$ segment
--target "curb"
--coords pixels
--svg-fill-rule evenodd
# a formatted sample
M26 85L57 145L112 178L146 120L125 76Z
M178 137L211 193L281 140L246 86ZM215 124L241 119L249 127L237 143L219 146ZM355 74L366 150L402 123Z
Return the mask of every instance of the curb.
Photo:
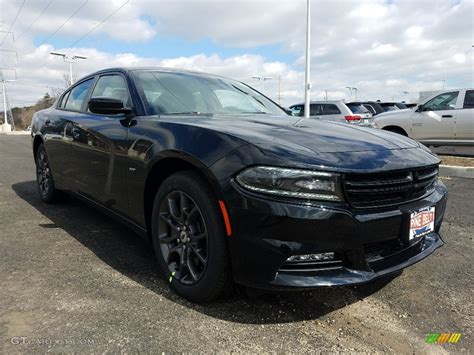
M470 178L473 179L474 177L474 167L448 166L450 165L440 165L439 168L439 176L452 177Z
M9 135L20 136L31 135L31 132L27 131L14 131L10 132L0 132L0 135Z

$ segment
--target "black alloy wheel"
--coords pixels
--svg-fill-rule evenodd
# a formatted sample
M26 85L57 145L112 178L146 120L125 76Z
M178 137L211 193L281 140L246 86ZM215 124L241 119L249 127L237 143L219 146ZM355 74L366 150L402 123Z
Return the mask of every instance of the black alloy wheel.
M160 233L158 237L163 258L168 266L171 275L177 280L184 284L189 285L194 284L200 280L206 270L208 258L208 232L201 212L195 201L183 191L172 191L162 200L159 213L160 220L158 226Z
M228 247L228 238L219 204L211 187L204 177L195 171L181 171L170 176L161 183L154 200L151 223L151 233L154 250L158 265L166 281L177 294L194 302L207 302L212 301L231 291L233 287L230 259Z
M47 197L50 191L52 179L50 169L49 162L44 148L38 150L37 163L36 167L37 173L37 179L39 191L42 197Z

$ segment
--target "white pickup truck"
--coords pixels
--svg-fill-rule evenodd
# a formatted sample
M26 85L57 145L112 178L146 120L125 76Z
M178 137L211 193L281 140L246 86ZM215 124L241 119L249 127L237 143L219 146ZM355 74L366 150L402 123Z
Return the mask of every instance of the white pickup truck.
M444 145L474 145L474 89L461 89L457 90L446 90L438 92L430 97L422 103L410 109L399 110L388 112L375 116L373 123L374 127L394 132L408 136L421 142L426 145L431 145L435 146Z

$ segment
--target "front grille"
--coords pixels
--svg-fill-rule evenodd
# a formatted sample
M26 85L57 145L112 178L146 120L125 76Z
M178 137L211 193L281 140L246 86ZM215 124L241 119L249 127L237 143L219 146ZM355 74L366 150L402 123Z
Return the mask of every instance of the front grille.
M339 269L343 267L343 264L342 260L333 260L329 261L321 261L299 262L285 262L281 267L279 271L282 272L302 272L319 271L323 271Z
M379 173L351 173L345 175L344 184L346 194L350 204L355 207L359 208L385 206L403 203L409 201L419 198L432 189L438 174L438 166L429 167L399 171L394 171Z
M393 254L402 249L403 245L401 243L398 239L394 239L385 241L369 243L364 245L364 249L366 258L369 262L373 260L381 257L385 257Z

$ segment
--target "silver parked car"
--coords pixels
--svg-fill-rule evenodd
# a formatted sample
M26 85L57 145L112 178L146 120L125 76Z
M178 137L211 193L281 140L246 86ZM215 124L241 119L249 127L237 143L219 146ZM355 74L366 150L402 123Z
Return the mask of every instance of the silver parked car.
M374 127L405 135L415 139L427 145L439 146L440 145L474 145L474 89L460 89L458 90L447 90L438 92L430 97L422 103L410 109L387 112L376 116L374 122Z
M313 118L330 121L348 123L366 126L372 126L372 114L360 103L353 104L351 103L346 104L342 101L312 101L310 104L310 118ZM304 116L304 103L301 103L290 106L293 116Z

